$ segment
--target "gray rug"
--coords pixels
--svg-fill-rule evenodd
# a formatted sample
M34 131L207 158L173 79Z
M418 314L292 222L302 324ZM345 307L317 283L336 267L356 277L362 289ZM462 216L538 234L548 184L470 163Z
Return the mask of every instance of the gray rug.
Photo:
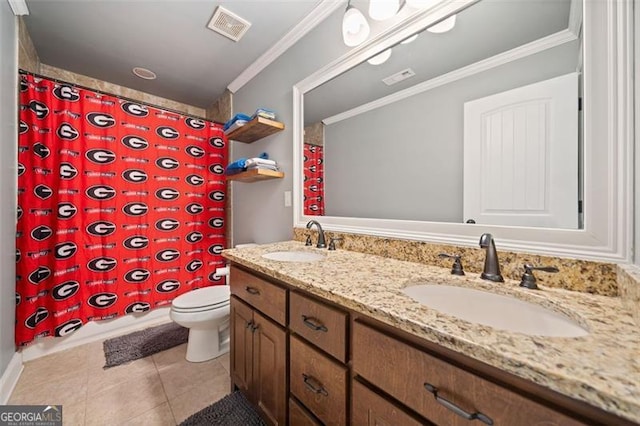
M138 359L142 358L187 342L188 339L189 329L174 323L169 323L110 339L104 341L103 346L106 360L105 369L126 363Z
M266 426L255 409L240 391L235 391L206 408L192 415L178 426Z

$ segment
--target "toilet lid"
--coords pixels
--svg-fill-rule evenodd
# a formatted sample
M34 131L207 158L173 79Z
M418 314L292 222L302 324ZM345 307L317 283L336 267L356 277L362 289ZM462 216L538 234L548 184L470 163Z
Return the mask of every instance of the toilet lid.
M174 299L172 303L172 306L179 309L193 309L216 305L229 302L230 296L230 290L228 285L219 285L218 286L214 286L202 288L190 291Z

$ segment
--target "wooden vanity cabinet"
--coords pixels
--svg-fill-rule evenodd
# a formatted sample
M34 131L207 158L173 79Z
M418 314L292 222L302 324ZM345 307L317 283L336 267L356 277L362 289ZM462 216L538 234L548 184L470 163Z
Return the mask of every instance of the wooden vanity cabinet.
M258 407L267 423L271 425L285 425L287 417L287 336L286 329L258 309L275 312L280 302L281 315L276 313L275 318L284 319L286 311L286 290L236 268L231 268L231 312L230 316L231 338L231 351L230 362L232 383L246 395L248 399Z
M634 423L543 387L436 344L424 340L364 315L263 276L231 266L231 377L233 385L242 391L260 410L265 421L272 425L340 425L369 426L465 425L469 424L569 426L591 424L630 425Z

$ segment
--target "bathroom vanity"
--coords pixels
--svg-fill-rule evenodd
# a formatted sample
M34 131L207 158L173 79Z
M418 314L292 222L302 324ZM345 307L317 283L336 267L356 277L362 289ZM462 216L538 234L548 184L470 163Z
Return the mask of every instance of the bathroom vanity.
M637 359L640 342L636 324L618 299L550 288L534 291L518 287L517 282L491 283L479 279L475 273L460 277L450 275L447 269L343 250L329 251L306 247L301 243L292 241L224 251L223 255L231 261L231 381L258 407L267 423L296 425L387 424L408 425L431 424L537 424L560 425L597 424L637 424L640 420L640 366ZM588 330L587 336L568 338L533 336L496 329L443 314L408 297L401 289L421 283L467 287L515 297L563 314ZM313 261L278 261L263 257L266 253L303 251L319 254Z

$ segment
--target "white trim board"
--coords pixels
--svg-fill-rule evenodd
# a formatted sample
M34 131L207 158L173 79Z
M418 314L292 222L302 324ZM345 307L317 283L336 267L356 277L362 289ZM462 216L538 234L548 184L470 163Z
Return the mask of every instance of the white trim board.
M16 385L23 370L23 364L22 353L16 352L11 359L6 369L0 378L0 405L6 405Z
M442 75L407 88L352 109L321 120L327 126L338 122L402 100L407 98L468 77L494 68L561 45L576 40L577 36L569 30L563 30L556 33L517 47Z
M131 314L111 320L90 322L68 336L53 338L43 338L22 349L21 354L23 361L25 362L85 344L103 340L109 338L145 328L170 322L169 312L170 306L162 307L138 316Z
M315 8L292 29L233 80L226 88L232 92L235 93L291 47L332 13L339 8L345 7L343 2L332 0L321 0Z

